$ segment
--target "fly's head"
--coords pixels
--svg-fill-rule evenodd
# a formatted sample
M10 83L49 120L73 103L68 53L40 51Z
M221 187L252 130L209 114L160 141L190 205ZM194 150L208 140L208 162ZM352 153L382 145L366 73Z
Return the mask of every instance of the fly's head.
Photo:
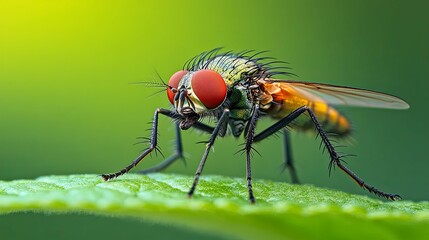
M191 71L182 70L173 74L168 83L167 94L169 101L173 104L175 109L183 118L180 123L180 128L184 130L188 129L199 120L200 116L216 109L224 103L227 95L227 87L225 82L221 75L215 71L207 69L201 69L203 70Z

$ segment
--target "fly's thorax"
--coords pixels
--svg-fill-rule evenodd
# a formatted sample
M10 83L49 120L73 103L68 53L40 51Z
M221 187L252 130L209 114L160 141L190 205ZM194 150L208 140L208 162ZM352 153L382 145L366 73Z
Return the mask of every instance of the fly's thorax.
M246 88L241 86L235 86L231 88L230 93L228 99L231 110L231 116L237 119L247 120L250 116L251 114L252 104L248 96L250 91Z
M244 87L239 85L234 85L230 91L228 98L230 110L230 115L229 124L232 134L236 137L240 136L245 129L245 127L252 114L252 104L248 97L249 91L248 89Z
M241 57L226 55L224 56L219 56L202 63L200 67L203 67L208 69L212 69L217 72L221 74L225 81L229 86L233 85L235 82L243 80L243 75L251 75L256 73L261 70L259 65L254 61Z

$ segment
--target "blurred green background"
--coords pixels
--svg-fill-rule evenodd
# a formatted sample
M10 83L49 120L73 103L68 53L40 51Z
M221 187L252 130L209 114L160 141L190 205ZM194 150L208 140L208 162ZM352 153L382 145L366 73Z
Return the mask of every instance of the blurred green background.
M148 136L147 128L156 107L169 108L169 103L164 93L151 96L157 89L130 84L131 82L156 80L156 70L165 79L181 68L184 62L200 52L224 45L227 50L270 50L273 57L290 62L297 80L320 82L373 89L400 96L411 105L411 109L404 111L348 108L343 110L353 123L355 131L352 144L343 151L359 155L348 159L348 165L369 183L386 191L401 194L405 200L429 200L429 186L427 150L428 118L429 59L428 4L424 1L279 1L76 1L12 1L0 0L0 180L9 180L55 174L95 173L99 174L118 170L130 162L144 146L134 144L137 136ZM0 231L3 239L46 238L80 239L131 237L167 238L216 237L162 225L155 225L131 219L118 219L83 215L69 216L29 214L0 215ZM292 145L300 178L303 182L353 193L366 194L341 172L337 170L328 178L328 156L318 149L319 143L311 134L292 133ZM204 173L243 177L244 188L245 162L243 157L235 154L243 140L226 138L216 142L215 153L210 155ZM255 156L252 164L254 178L289 182L289 175L280 171L283 154L282 145L275 137L257 146L263 157ZM205 146L194 144L209 137L193 131L188 131L183 134L188 160L186 166L180 161L166 171L193 176ZM161 123L160 141L164 154L168 155L173 149L173 127L169 119L162 118ZM141 164L140 169L154 165L163 159L154 157ZM270 122L265 120L260 126L267 126Z

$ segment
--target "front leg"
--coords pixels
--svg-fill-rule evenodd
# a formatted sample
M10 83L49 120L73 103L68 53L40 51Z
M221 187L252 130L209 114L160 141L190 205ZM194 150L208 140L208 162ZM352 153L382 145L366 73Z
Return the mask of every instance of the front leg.
M130 164L121 170L117 172L109 174L103 174L101 175L104 181L107 181L113 179L122 175L128 172L137 165L150 153L154 150L159 150L157 149L158 125L158 118L160 113L167 116L172 117L176 115L175 113L169 110L159 108L155 111L152 125L150 141L150 145L148 149L147 149L141 154Z
M172 163L181 158L185 161L183 149L183 144L181 136L181 131L179 127L179 123L176 123L175 131L176 133L176 141L175 139L176 152L172 155L166 159L164 161L153 167L139 171L139 173L144 174L152 173L155 172L159 172L165 169L171 165ZM205 133L209 133L211 134L213 132L214 128L203 123L199 122L196 122L192 127L201 131ZM180 118L180 115L178 115L177 118Z
M153 167L139 171L139 173L144 174L145 174L162 171L172 164L172 163L181 158L184 160L183 151L183 147L181 135L179 125L177 122L175 125L176 141L175 139L176 152L172 155L157 165Z

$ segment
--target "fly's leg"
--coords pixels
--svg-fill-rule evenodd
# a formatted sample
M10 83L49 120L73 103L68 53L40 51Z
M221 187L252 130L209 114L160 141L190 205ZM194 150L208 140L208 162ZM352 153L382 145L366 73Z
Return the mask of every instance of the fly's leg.
M225 124L227 124L229 117L230 111L229 109L225 109L222 114L216 126L213 131L209 140L206 145L206 148L198 167L195 174L194 181L188 193L188 197L192 197L194 193L199 180L199 178L202 172L207 159L209 153L218 135L220 130L225 127Z
M284 169L288 169L291 177L292 183L296 184L300 184L299 179L297 175L291 151L290 138L288 130L284 129L283 130L283 136L285 156ZM270 136L288 125L294 119L288 119L290 115L276 123L271 126L255 136L253 140L255 142L259 142ZM286 119L287 121L284 120Z
M115 173L107 174L102 174L103 180L107 181L122 175L128 172L133 168L144 158L150 153L154 150L158 151L157 147L158 125L158 119L159 113L168 117L175 119L182 119L183 117L175 112L168 110L159 108L155 112L152 125L152 131L150 139L150 147L141 154L130 164L121 170ZM143 173L147 173L152 172L159 171L166 168L173 162L179 158L183 156L183 151L181 139L180 134L180 129L177 129L177 137L176 139L177 153L166 160L164 162L153 168L141 171ZM204 132L213 132L214 128L202 123L198 122L193 125L193 127L200 130Z
M183 153L183 148L180 130L179 125L178 123L175 124L176 132L176 139L175 143L176 147L176 153L169 157L159 164L153 167L140 171L139 172L139 173L144 174L146 174L154 172L158 172L163 170L169 166L175 161L181 158L184 158Z
M253 109L253 114L250 120L245 142L245 147L244 149L246 153L246 175L249 198L250 203L255 203L255 198L253 192L252 184L251 169L251 164L250 160L253 140L254 139L256 124L258 117L258 113L259 109L258 105L255 105Z
M365 183L363 179L362 179L349 169L342 164L341 158L336 152L333 146L330 142L325 132L322 128L315 115L311 109L307 107L302 108L307 111L316 127L316 128L320 135L330 155L331 159L329 166L330 170L334 164L340 168L344 172L349 176L361 187L378 196L395 201L401 199L400 195L394 194L386 193L377 189L376 188Z
M179 125L180 124L176 123L176 153L166 159L158 165L155 166L141 171L138 173L145 174L162 171L172 164L172 163L181 158L184 159L183 152L183 145L180 130ZM212 133L214 129L212 127L199 122L196 122L193 127L207 133ZM181 116L177 114L177 115L173 115L178 118L181 118Z
M286 126L303 113L308 112L308 113L329 153L331 160L329 164L329 169L331 169L334 164L350 177L361 187L376 195L392 200L398 200L402 198L399 195L395 194L386 193L375 188L367 184L359 177L349 169L343 165L341 158L337 153L328 138L325 132L322 128L315 115L311 109L306 106L303 106L294 111L287 116L277 122L260 133L255 136L254 139L255 142L260 141L271 135Z
M174 117L176 113L173 112L165 109L158 108L155 112L152 124L152 131L150 139L150 145L148 149L147 149L142 153L130 164L121 170L117 172L109 174L101 174L102 178L106 181L113 179L122 175L128 172L133 168L150 153L155 150L159 150L157 148L158 125L158 121L159 113L170 117Z
M288 131L289 130L283 129L283 135L284 147L285 155L284 170L288 168L290 176L293 184L298 184L300 183L298 178L293 159L291 151L290 136L290 135Z

